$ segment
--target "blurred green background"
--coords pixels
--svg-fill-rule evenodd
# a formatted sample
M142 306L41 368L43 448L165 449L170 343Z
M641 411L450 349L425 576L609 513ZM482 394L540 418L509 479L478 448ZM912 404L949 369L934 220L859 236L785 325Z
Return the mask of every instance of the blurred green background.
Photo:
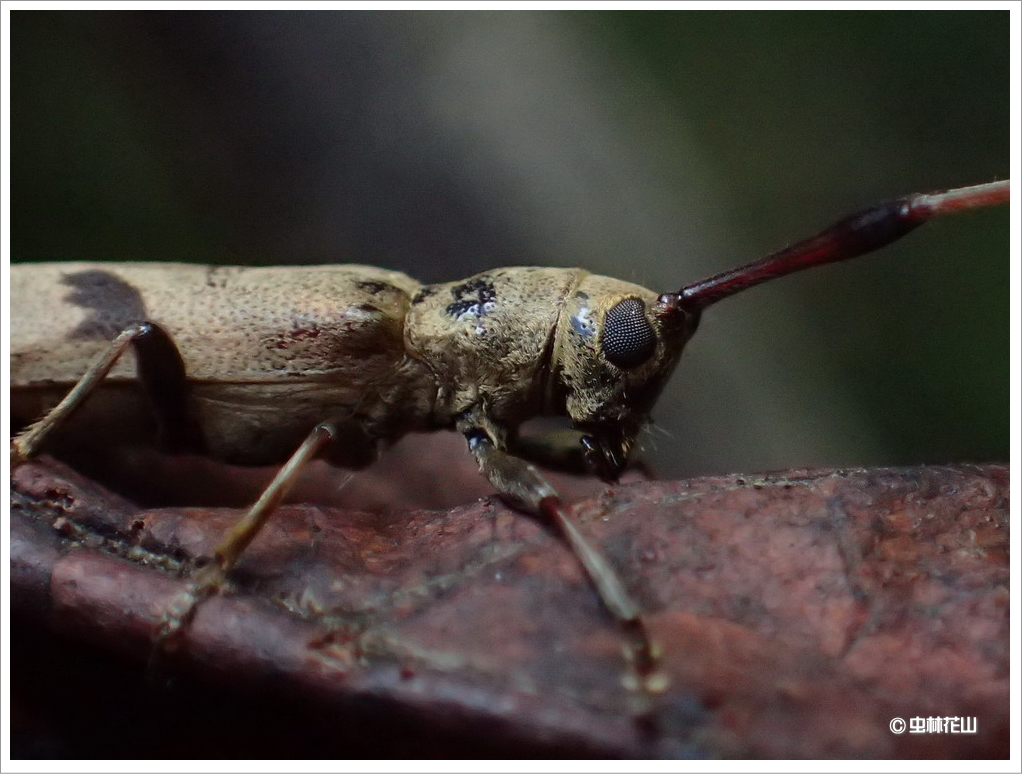
M424 281L453 279L499 265L579 265L664 291L770 252L868 204L910 192L983 182L1008 175L1009 105L1008 12L69 12L14 11L11 15L11 247L14 261L89 259L256 263L360 262L404 270ZM665 476L819 466L1008 460L1008 212L1003 208L936 222L873 257L785 279L727 301L708 313L657 413L645 451Z

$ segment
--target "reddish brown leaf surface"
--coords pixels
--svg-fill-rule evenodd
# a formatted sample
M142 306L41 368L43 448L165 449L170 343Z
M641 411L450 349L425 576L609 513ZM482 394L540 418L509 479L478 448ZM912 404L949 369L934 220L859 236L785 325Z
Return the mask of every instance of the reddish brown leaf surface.
M256 756L321 757L599 756L684 757L1006 757L1008 753L1008 467L999 465L809 472L586 487L601 494L576 501L574 515L619 571L644 610L671 679L648 725L636 721L622 653L622 633L600 604L568 549L543 523L489 499L435 511L408 508L410 478L384 477L363 487L401 491L394 501L348 490L380 506L378 511L296 504L281 509L232 574L233 588L201 605L180 652L159 662L159 673L188 687L135 689L131 679L145 675L161 613L183 586L189 560L207 553L239 512L225 507L140 509L50 459L20 467L12 477L12 597L22 633L13 657L28 676L15 685L15 740L32 753L31 736L54 724L95 724L94 755L135 757L146 743L152 757ZM893 734L892 717L977 717L977 734ZM460 480L478 474L451 465L429 475L456 488L423 497L455 498ZM96 692L122 711L120 725L104 726L85 708L100 705ZM46 691L46 671L62 675L56 702ZM82 656L81 668L67 665L69 650ZM102 668L114 676L106 684L94 673Z

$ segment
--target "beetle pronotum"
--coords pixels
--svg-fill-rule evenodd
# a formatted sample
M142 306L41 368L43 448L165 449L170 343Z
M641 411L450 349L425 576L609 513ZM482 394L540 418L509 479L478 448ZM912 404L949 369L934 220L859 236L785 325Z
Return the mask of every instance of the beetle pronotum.
M819 234L760 260L663 294L577 269L511 268L488 271L463 281L423 286L401 273L361 266L265 268L211 267L177 264L38 264L12 267L12 410L16 419L44 418L22 430L11 442L12 467L75 431L69 420L81 407L130 417L143 410L143 392L165 445L241 464L285 463L253 506L219 543L212 561L195 571L187 594L177 600L164 617L163 638L180 634L197 605L216 590L310 459L320 454L338 465L356 468L371 464L379 446L413 430L455 429L463 434L482 471L499 493L520 507L553 520L580 561L604 603L628 634L629 656L646 691L663 687L656 669L656 649L643 626L641 611L609 563L570 519L557 493L530 462L566 467L579 463L606 481L617 480L661 390L674 369L705 308L740 291L793 272L866 254L900 238L933 216L1008 202L1011 185L1005 181L895 199L839 221ZM519 436L519 425L536 415L567 415L579 435L573 453L559 454ZM110 437L133 434L133 420L109 425ZM131 348L135 353L137 376L121 356Z

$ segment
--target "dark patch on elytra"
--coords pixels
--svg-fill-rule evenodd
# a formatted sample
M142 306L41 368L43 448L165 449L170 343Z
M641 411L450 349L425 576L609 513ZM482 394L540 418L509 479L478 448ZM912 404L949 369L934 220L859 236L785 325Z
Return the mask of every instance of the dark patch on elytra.
M73 288L64 301L92 311L70 334L70 339L83 340L111 340L130 325L144 321L148 316L142 296L137 289L111 272L96 270L87 270L63 276L61 282Z
M487 276L482 276L456 286L451 289L454 301L446 307L447 313L453 317L458 318L467 313L477 317L485 316L494 306L497 296L494 284Z
M375 295L384 292L400 292L398 288L388 283L376 281L358 281L355 286L360 290L363 290L372 295Z
M212 288L225 289L227 282L227 274L223 267L215 266L207 267L205 278L205 285Z
M272 347L275 349L289 349L291 345L295 343L317 339L322 334L322 328L314 322L299 323L295 322L292 327L278 336L273 340Z

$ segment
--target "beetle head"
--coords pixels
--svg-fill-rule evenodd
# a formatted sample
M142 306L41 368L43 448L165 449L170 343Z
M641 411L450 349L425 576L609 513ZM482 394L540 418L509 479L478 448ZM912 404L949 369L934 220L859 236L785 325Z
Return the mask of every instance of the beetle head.
M606 481L616 480L625 466L636 439L648 421L653 406L677 364L685 343L697 329L699 310L687 311L678 306L676 294L658 295L640 286L596 275L586 275L565 302L557 328L554 356L555 384L565 412L582 435L581 441L589 468Z

